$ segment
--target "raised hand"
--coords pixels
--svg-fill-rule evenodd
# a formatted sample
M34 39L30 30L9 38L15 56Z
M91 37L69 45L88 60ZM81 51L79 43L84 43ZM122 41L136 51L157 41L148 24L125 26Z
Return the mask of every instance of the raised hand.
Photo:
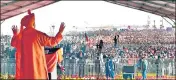
M60 25L59 32L60 33L62 34L64 30L65 27L65 23L63 21Z
M19 32L16 25L13 25L12 27L13 35L15 35L16 36Z

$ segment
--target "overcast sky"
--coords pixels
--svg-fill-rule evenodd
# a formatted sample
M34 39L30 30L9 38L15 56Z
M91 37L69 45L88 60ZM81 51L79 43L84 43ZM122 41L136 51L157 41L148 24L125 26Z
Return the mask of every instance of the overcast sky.
M162 19L161 17L156 15L141 11L125 7L110 3L102 1L59 1L59 2L34 10L31 12L35 13L36 21L36 29L46 33L50 32L50 27L53 25L55 25L55 32L57 32L59 28L61 22L65 22L66 26L65 32L71 31L74 30L73 27L74 26L78 27L78 30L83 30L87 29L84 27L96 27L112 25L114 26L125 25L146 25L147 23L148 16L150 16L151 24L155 23L153 21L155 20L157 28L159 28L160 23L161 24L160 20ZM28 13L24 13L6 20L1 25L1 33L4 34L12 35L12 33L11 29L12 25L18 25L16 26L20 27L20 21L23 16L27 14ZM167 27L171 27L171 25L164 21L164 26Z

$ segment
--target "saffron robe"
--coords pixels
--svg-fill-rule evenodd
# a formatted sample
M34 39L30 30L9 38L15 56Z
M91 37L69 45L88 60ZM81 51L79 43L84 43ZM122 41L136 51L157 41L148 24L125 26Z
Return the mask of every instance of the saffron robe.
M55 37L51 37L33 28L27 28L22 32L21 47L21 64L20 66L22 74L21 72L20 77L20 79L48 79L48 73L46 61L44 49L44 46L48 46L53 47L57 45L62 39L62 35L58 33Z
M20 77L20 71L21 73L20 69L20 65L21 53L20 54L21 50L21 45L18 44L21 44L21 33L19 33L19 34L15 36L15 35L12 37L11 42L11 46L15 47L16 49L15 58L16 62L16 66L15 79L19 79Z

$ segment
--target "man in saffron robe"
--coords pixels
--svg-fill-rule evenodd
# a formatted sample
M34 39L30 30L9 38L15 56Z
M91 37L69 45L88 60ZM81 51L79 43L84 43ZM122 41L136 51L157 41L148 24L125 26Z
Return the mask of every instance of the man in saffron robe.
M24 26L25 22L24 21L24 17L21 21L20 33L19 30L18 31L17 26L14 25L12 26L13 36L11 40L11 47L12 45L15 49L16 47L16 52L15 56L16 62L16 69L15 78L18 79L20 78L20 71L21 73L20 68L21 52L20 54L21 50L21 45L18 45L22 43L21 42L22 33Z
M35 29L35 18L34 13L30 13L30 11L28 16L27 14L24 18L23 16L22 22L25 24L23 24L26 28L23 30L21 40L21 44L17 44L20 45L21 45L21 52L20 69L20 79L48 79L48 74L46 62L44 51L44 46L48 46L52 47L58 44L62 39L62 33L65 27L64 23L61 23L59 31L56 35L55 37L51 37L42 32L39 31Z

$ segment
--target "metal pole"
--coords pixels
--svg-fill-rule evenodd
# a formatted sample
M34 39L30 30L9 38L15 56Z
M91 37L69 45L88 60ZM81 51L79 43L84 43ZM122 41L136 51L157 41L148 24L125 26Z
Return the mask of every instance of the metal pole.
M55 26L54 25L52 26L53 30L53 35L51 36L54 36L54 32Z
M163 17L161 17L171 25L173 26L175 25L173 25L167 20Z
M1 20L1 24L5 21L4 19L2 22Z
M157 65L157 75L156 76L157 80L158 80L158 63Z
M176 22L172 20L173 19L167 18L169 19L174 23ZM167 15L167 17L168 17L168 16Z

